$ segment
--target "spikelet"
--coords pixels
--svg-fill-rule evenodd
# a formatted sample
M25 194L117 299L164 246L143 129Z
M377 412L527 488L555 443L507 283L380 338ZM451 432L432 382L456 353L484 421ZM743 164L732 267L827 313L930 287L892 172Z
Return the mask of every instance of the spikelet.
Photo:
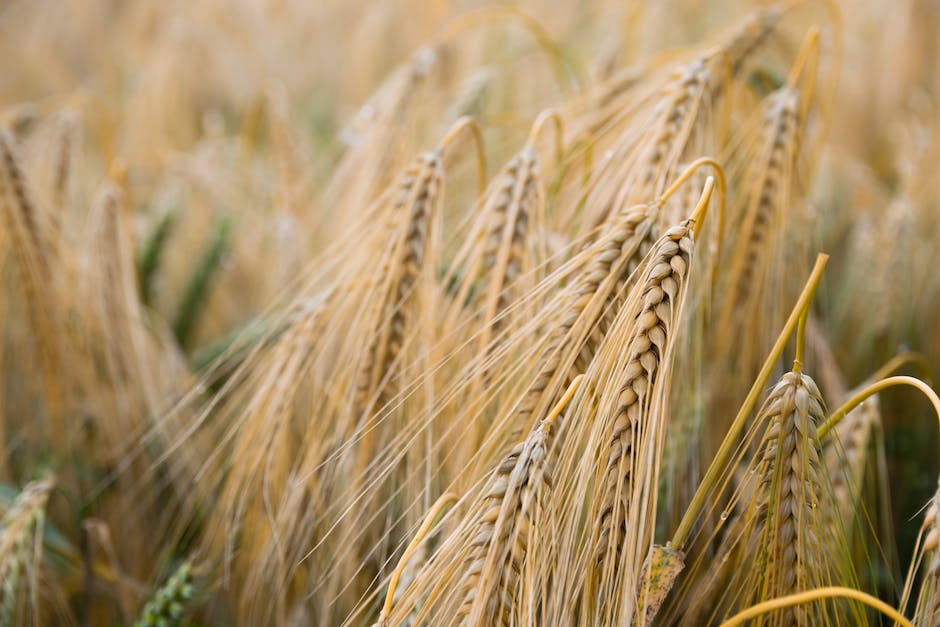
M624 345L627 360L617 375L618 394L615 411L596 426L605 433L606 449L602 456L603 468L598 478L594 509L594 533L592 577L598 596L598 622L608 624L631 619L637 609L632 595L620 593L625 588L639 590L641 586L635 579L645 558L652 527L639 528L639 538L635 534L639 520L645 519L644 491L650 488L643 485L647 472L638 470L650 463L647 454L654 450L662 451L667 410L661 399L671 366L670 359L675 341L693 250L692 223L688 221L669 230L655 245L636 288L642 300Z
M144 313L140 305L134 265L133 242L121 193L117 186L108 181L100 190L90 212L90 246L88 252L88 271L85 276L89 298L86 324L90 335L89 348L95 360L102 364L99 376L107 382L105 389L114 393L94 400L95 412L108 417L99 428L105 458L113 460L127 453L128 435L140 430L135 417L163 410L162 401L172 368L157 369L153 367L163 356L149 332L143 325Z
M826 417L825 406L814 380L797 369L784 375L769 393L755 424L766 425L754 465L756 474L753 493L744 510L740 536L728 540L721 553L738 550L739 560L721 596L720 608L728 601L731 609L740 609L759 601L827 585L855 586L855 575L847 558L847 543L842 527L834 522L832 492L820 458L821 452L815 431ZM844 605L820 603L775 611L765 618L772 625L816 624L820 621L859 620Z
M400 376L420 358L425 347L419 345L429 322L429 268L433 260L428 258L442 201L443 183L442 152L440 148L420 154L399 177L385 207L387 240L378 260L374 284L367 286L362 338L350 347L355 366L352 382L350 411L340 417L336 441L337 456L322 478L313 469L319 467L324 457L316 452L320 437L309 433L312 447L301 464L301 476L312 478L317 500L357 502L356 510L342 515L350 517L335 540L346 559L333 565L328 596L350 588L347 583L353 579L361 586L371 586L393 552L399 524L407 521L375 515L389 507L388 496L397 493L409 506L410 513L416 514L423 486L414 486L414 491L401 492L395 484L397 474L413 470L415 466L433 464L421 450L403 454L388 449L388 443L410 426ZM306 537L306 533L291 527L281 531L284 537ZM291 568L300 555L286 557L284 563ZM394 460L385 465L379 463L385 453ZM355 598L351 590L349 606L355 605ZM412 395L407 400L419 403Z
M193 596L193 574L190 562L186 561L178 567L164 585L159 588L143 609L140 616L134 623L135 627L170 627L181 624L185 613L185 605Z
M63 388L60 371L59 323L55 301L57 277L53 276L50 258L53 248L41 213L28 192L25 177L16 154L13 136L6 131L0 130L0 201L7 237L12 239L11 245L19 277L19 288L22 293L42 375L48 421L48 436L59 443L67 432L60 422Z
M382 407L395 393L395 378L389 372L400 352L407 333L406 325L413 324L408 318L409 304L413 301L415 285L423 263L433 216L437 208L443 175L441 157L438 152L427 152L419 156L402 175L397 184L397 193L391 217L394 241L392 249L382 268L384 286L376 296L371 316L369 342L357 379L353 415L363 416Z
M763 352L758 339L768 336L768 330L777 327L779 323L772 314L772 304L779 301L779 290L774 289L773 277L779 273L773 271L783 261L770 259L771 252L778 249L777 242L784 230L778 226L784 221L784 212L793 204L796 176L795 172L802 129L800 118L800 91L791 87L784 87L765 98L760 134L760 144L755 157L748 156L742 180L743 192L740 196L741 211L740 222L735 231L727 280L726 296L718 329L741 331L735 335L745 344L736 346L732 358L749 370ZM723 339L719 346L727 346Z
M653 224L658 208L654 206L637 206L623 211L605 226L602 236L584 251L585 264L570 286L559 295L560 302L548 304L561 310L539 363L536 375L520 404L513 432L523 431L531 427L531 416L542 408L550 407L577 372L583 371L590 363L626 296L631 278L651 246L653 235Z
M914 623L919 626L934 627L940 624L940 488L928 505L921 533L922 537L921 551L923 562L923 578L917 602Z
M817 513L823 495L819 476L821 469L815 431L826 415L822 399L813 381L807 376L792 372L786 375L771 394L771 399L767 407L772 422L764 437L761 463L764 469L758 489L758 504L768 524L764 531L768 563L774 571L767 573L772 582L767 589L767 598L774 598L812 587L813 583L808 579L814 569L814 562L820 559L822 546L819 537ZM791 622L784 617L783 623Z
M551 525L542 518L545 504L551 489L555 442L559 431L564 428L565 408L580 386L582 378L577 377L559 402L519 444L502 459L481 488L455 530L451 533L413 583L407 601L422 605L415 623L478 625L508 625L532 619L520 617L520 596L526 593L520 585L520 576L525 570L527 556L540 532ZM400 624L410 616L409 603L402 601L390 618L389 625Z
M523 272L526 261L525 246L528 225L539 210L541 202L539 186L540 167L533 147L529 144L506 166L505 177L493 213L493 218L486 241L487 245L483 253L483 268L491 276L486 290L481 293L484 308L483 321L492 328L492 334L498 333L505 323L500 314L504 312L512 299L520 291L518 282ZM490 334L485 334L481 337L480 346L488 345Z
M658 198L678 172L678 164L691 157L717 152L716 147L722 141L720 125L708 123L722 97L727 97L728 85L737 78L755 50L761 46L773 32L779 17L777 9L759 12L712 50L674 68L652 99L640 106L629 110L632 114L594 177L586 204L582 233L588 234L606 219L625 207L648 198ZM664 229L672 223L668 215L662 215Z
M465 590L463 603L459 610L459 615L469 614L468 625L511 624L518 592L519 578L530 540L529 536L550 484L551 471L548 457L552 444L554 420L542 420L521 446L510 453L497 472L502 474L493 483L486 497L490 501L499 503L498 509L492 506L484 515L477 535L472 545L479 548L478 558L471 562L462 586Z
M594 176L585 205L585 219L581 232L588 234L623 209L645 199L657 198L665 191L667 182L674 179L679 162L686 157L685 153L692 140L696 126L701 124L707 110L704 101L707 97L714 70L703 56L675 69L647 117L637 122L637 128L629 127L622 135ZM708 146L696 146L707 151Z
M532 289L532 255L527 248L531 224L542 212L544 197L540 179L541 169L537 153L531 139L503 168L495 177L483 199L466 243L454 258L448 284L456 280L455 273L460 272L463 278L454 286L452 302L443 322L442 336L470 351L470 359L482 365L473 375L461 405L468 414L474 414L485 397L484 390L489 386L494 369L498 371L503 355L501 350L511 338L512 330L525 321L532 305L511 307ZM463 448L469 451L476 451L487 427L486 420L474 420L471 434L466 437ZM454 330L457 319L462 319L460 326Z
M464 275L454 290L453 302L445 320L444 335L449 335L459 314L469 311L475 318L470 326L479 336L475 343L480 351L492 350L491 341L511 321L506 316L508 305L531 287L522 277L529 263L526 247L530 222L541 212L543 197L540 182L540 164L534 147L529 143L511 159L495 177L483 200L466 245L455 257L451 274L459 270Z
M0 625L29 624L28 616L33 616L33 621L38 623L39 571L42 554L42 537L46 506L55 482L55 478L49 477L26 485L0 520Z

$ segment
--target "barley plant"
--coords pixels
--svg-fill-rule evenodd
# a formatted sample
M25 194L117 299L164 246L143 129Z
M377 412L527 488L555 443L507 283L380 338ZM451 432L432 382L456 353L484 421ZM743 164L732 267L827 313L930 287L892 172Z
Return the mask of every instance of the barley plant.
M931 0L510 0L200 0L6 0L0 8L0 625L371 626L940 625L940 402L932 381L940 367L940 4Z

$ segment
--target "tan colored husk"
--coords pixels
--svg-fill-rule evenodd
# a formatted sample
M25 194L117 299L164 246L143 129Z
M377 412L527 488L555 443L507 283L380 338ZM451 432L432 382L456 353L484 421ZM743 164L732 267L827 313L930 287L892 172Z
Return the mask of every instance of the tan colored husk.
M652 624L664 601L684 567L685 555L680 551L667 545L656 544L652 548L643 568L642 583L638 604L642 618L638 624Z

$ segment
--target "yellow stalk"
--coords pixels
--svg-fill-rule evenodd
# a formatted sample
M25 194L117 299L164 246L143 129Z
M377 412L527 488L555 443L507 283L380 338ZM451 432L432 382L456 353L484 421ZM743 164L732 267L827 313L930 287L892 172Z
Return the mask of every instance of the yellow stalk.
M908 376L895 376L883 379L868 386L847 400L843 405L833 412L823 425L817 430L817 438L821 441L849 412L871 396L885 389L898 385L909 385L916 388L925 394L932 404L938 418L940 422L940 399L931 387L921 380Z
M772 611L827 598L845 598L854 600L864 604L882 613L903 627L913 627L912 623L893 607L871 595L850 588L834 586L816 589L785 596L763 602L742 611L721 623L720 627L735 627L742 624L748 620Z

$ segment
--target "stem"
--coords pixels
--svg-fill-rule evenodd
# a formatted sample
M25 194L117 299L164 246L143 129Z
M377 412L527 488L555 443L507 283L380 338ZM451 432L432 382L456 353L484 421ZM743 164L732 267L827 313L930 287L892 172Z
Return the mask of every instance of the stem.
M681 550L689 536L693 522L704 506L707 497L717 484L733 451L737 440L757 402L801 315L809 306L821 279L822 274L829 256L821 253L817 257L814 267L800 296L756 379L697 490L694 495L670 543L674 547Z
M837 597L851 599L859 602L880 612L903 627L913 627L912 623L893 607L875 597L860 591L844 587L824 587L772 599L753 606L742 611L721 623L720 627L734 627L742 624L747 620L775 610L826 598Z
M554 109L548 109L541 112L533 123L527 142L530 145L534 145L548 121L554 123L555 137L555 154L556 164L561 163L563 156L563 144L564 126L563 121L558 111Z
M719 263L722 244L722 235L724 231L727 190L726 178L723 168L713 157L701 157L692 162L676 180L660 197L657 202L658 206L664 204L669 197L676 192L683 183L699 168L708 165L713 169L717 183L719 196L718 217L718 226L714 246L714 255L710 270L709 303L715 290L716 270ZM695 230L697 234L699 228L697 223Z
M420 527L405 550L390 578L385 601L377 623L383 624L392 608L395 592L401 576L412 556L430 531L440 512L443 508L457 501L457 496L452 492L445 492L434 504L428 512Z
M808 306L802 313L799 319L797 330L794 365L792 370L797 373L801 372L803 360L804 360L805 334L805 329L809 310Z
M580 387L586 375L580 374L573 380L562 397L546 417L543 422L551 425L564 410Z
M466 129L470 131L476 152L477 160L478 188L478 195L484 195L486 184L486 160L482 132L479 125L475 119L469 116L462 116L453 125L440 142L439 147L441 151L446 150L459 134Z
M697 170L702 167L707 165L712 167L717 180L718 186L720 205L720 216L724 216L724 208L727 188L726 179L723 168L714 158L708 157L701 157L692 162L679 176L668 189L664 191L657 201L658 206L664 204L692 175Z
M228 217L223 217L216 222L204 253L188 283L173 325L173 332L181 348L188 348L193 333L196 329L205 308L212 284L230 247L232 236L232 220Z
M915 351L904 351L894 356L867 379L868 380L876 381L886 378L906 364L916 364L925 378L927 383L932 384L934 379L932 370L927 360L922 354Z
M911 376L895 376L883 379L870 385L850 398L829 417L817 431L817 440L821 440L851 411L871 396L887 388L897 385L909 385L916 388L925 394L932 404L938 418L940 422L940 399L931 387L922 381Z
M693 237L697 238L700 229L704 222L715 183L715 179L709 176L706 180L701 196L690 218L693 223Z

